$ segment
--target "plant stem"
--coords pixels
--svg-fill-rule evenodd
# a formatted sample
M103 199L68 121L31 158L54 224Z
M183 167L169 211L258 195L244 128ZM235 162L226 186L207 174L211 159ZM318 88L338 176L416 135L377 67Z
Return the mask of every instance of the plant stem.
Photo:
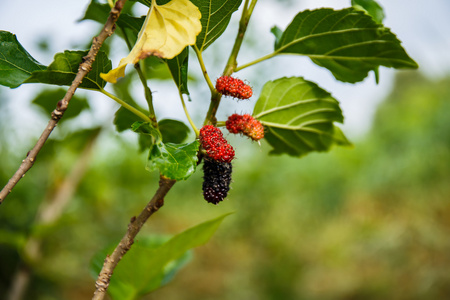
M111 255L108 255L105 259L102 269L95 283L96 289L92 300L100 300L104 298L107 289L109 285L111 276L115 268L124 255L128 252L134 242L135 238L149 217L163 206L164 202L164 197L177 181L160 176L159 187L152 199L141 212L138 217L131 218L128 228L126 233Z
M197 127L195 125L192 119L191 118L186 106L183 96L179 88L179 96L181 100L182 105L186 116L189 122L197 137L199 136L199 131Z
M279 52L274 52L259 58L255 60L245 64L238 66L235 68L235 72L237 72L243 69L256 64L260 62L264 61L273 57L277 55L278 53Z
M251 16L255 6L258 0L252 0L249 6L249 0L245 0L243 11L240 19L238 32L236 37L235 42L226 65L223 72L223 76L229 76L234 73L237 65L237 56L240 50L248 25ZM213 123L214 125L217 121L215 117L217 111L220 104L221 94L215 91L215 93L212 93L210 105L208 111L206 115L204 124Z
M148 85L145 74L143 72L141 68L141 61L140 61L133 65L137 73L144 88L145 99L146 99L148 105L149 111L149 117L151 121L153 127L157 128L158 125L155 112L154 110L152 94L151 90ZM129 50L131 51L133 47L127 35L125 30L121 27L120 27L122 31L123 36Z
M108 18L102 30L98 36L94 37L90 50L81 63L75 78L62 100L58 102L57 106L51 115L51 118L34 147L28 153L26 157L22 162L18 169L5 186L0 192L0 204L16 185L29 169L33 166L37 156L53 130L59 121L63 116L68 107L69 103L78 87L81 83L83 79L90 71L100 48L105 40L114 32L115 24L122 10L126 0L118 0L113 8L112 8Z
M200 51L196 45L193 46L193 47L198 59L203 75L211 91L212 96L213 95L217 93L217 92L209 76L205 66L201 51Z
M145 91L145 98L147 102L149 110L149 117L153 126L153 127L157 128L158 124L157 123L156 115L154 110L152 93L147 83L147 81L141 68L139 62L134 65L134 66L138 74Z
M134 107L127 103L121 99L101 88L100 91L100 92L109 97L131 112L142 119L147 122L152 122L152 120L146 115Z

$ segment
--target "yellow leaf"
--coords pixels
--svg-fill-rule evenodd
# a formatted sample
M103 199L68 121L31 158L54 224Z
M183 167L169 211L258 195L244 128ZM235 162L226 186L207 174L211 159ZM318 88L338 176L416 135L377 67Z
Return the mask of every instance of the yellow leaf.
M160 6L156 4L156 0L152 0L152 4L144 23L138 36L137 42L127 57L121 59L118 67L110 71L106 74L99 74L104 80L112 83L116 83L117 79L125 75L125 67L129 64L135 64L140 60L153 55L163 58L170 59L179 54L186 46L195 44L196 38L202 29L200 20L201 14L197 7L188 0L173 0L165 4Z

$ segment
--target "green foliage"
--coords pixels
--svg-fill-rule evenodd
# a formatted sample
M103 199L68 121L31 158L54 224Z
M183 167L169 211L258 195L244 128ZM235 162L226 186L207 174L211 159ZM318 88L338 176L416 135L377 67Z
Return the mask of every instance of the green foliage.
M188 86L188 67L189 53L189 49L187 46L182 52L173 59L167 60L167 64L174 80L180 92L180 93L189 95Z
M394 34L387 28L374 22L371 17L359 11L349 8L338 11L327 9L308 10L297 14L285 31L275 48L275 54L296 54L309 56L313 62L331 71L337 80L354 83L362 80L367 76L369 71L374 71L380 66L399 68L418 68L417 64L409 57Z
M67 90L61 89L55 90L45 90L38 94L32 101L32 103L42 108L46 115L46 116L50 116L52 112L55 108L58 102L65 96ZM60 121L64 122L69 119L73 118L79 115L84 109L88 109L89 105L86 97L81 97L74 95L72 98L70 107L67 110L64 116L64 118Z
M164 119L158 122L158 128L162 135L162 139L163 143L172 143L179 144L186 140L190 131L189 127L186 126L183 122L175 120L168 119Z
M318 280L313 276L328 278L328 251L342 260L349 259L328 242L334 238L342 238L341 244L349 245L355 254L348 257L364 265L367 256L348 235L369 236L378 245L386 240L376 238L372 226L358 220L359 191L352 187L356 181L367 190L370 206L390 192L387 181L399 183L401 177L412 181L417 192L424 192L424 181L447 192L448 170L435 164L417 164L417 170L411 170L406 157L419 161L425 152L448 161L447 139L443 138L435 154L418 141L434 143L437 136L429 133L438 127L446 134L445 111L439 103L429 111L423 103L424 132L417 133L416 118L404 116L412 113L405 104L403 119L396 117L398 110L384 112L375 129L382 133L358 155L340 154L324 160L311 155L307 160L288 162L279 157L273 162L264 157L265 152L248 145L252 155L246 154L233 165L235 188L230 193L234 199L222 205L236 205L242 213L224 236L229 239L225 248L208 254L217 259L206 264L209 269L222 260L231 261L231 268L241 265L234 279L239 286L234 293L223 295L223 299L239 298L276 299L326 299L336 295L335 299L358 299L357 295L328 287L316 292L311 282L335 282L339 276ZM14 204L0 218L9 228L0 230L1 241L27 261L27 244L35 238L42 247L43 258L30 262L38 269L37 276L61 273L60 266L69 274L83 264L78 262L91 254L98 246L112 243L123 230L116 227L118 219L126 219L142 206L139 199L148 198L148 189L157 189L156 176L141 173L136 163L136 149L124 142L112 143L93 159L93 164L67 212L51 224L33 224L36 212L46 206L37 201ZM384 14L380 6L372 0L352 0L353 8L335 10L322 8L298 13L285 31L273 26L271 31L275 37L274 52L241 67L236 61L255 2L243 9L239 32L229 58L223 56L226 72L234 72L276 55L293 54L308 56L317 64L328 69L339 80L353 83L363 80L371 70L377 73L379 67L417 68L417 64L410 58L395 35L381 24ZM160 217L172 224L182 224L182 216L201 218L210 207L200 203L201 175L194 175L201 154L198 139L186 142L191 129L180 121L156 118L151 95L145 94L149 112L142 109L132 90L137 76L129 74L112 87L117 96L102 90L107 83L98 76L112 69L106 52L100 51L90 72L79 87L103 92L122 105L115 115L114 124L118 132L130 129L139 134L140 150L149 149L146 166L149 171L158 170L159 175L179 181L192 177L192 185L181 185L169 207L180 214ZM301 157L312 152L328 151L334 145L349 146L350 142L334 123L343 123L343 117L339 102L317 84L297 76L266 82L252 113L265 127L265 139L273 148L270 153ZM187 230L171 239L139 238L114 271L109 291L114 299L135 299L166 284L190 257L189 250L208 241L226 215ZM87 51L66 51L57 54L48 68L37 63L10 32L0 31L0 84L13 88L25 83L41 83L67 86L71 84ZM36 195L46 195L45 203L54 201L65 178L70 177L74 160L99 136L100 128L76 132L60 139L68 148L62 151L54 140L49 140L40 157L42 165L37 164L37 174L48 174L27 182L31 188L19 190L18 198L35 200ZM191 0L201 12L202 29L194 46L205 80L211 91L210 108L204 122L218 125L215 115L220 98L209 78L201 55L227 28L232 15L241 6L242 0ZM155 78L165 80L172 76L183 102L183 94L189 95L189 46L170 61L151 56L140 61L139 75L144 85L151 85L144 79ZM146 18L132 16L132 2L117 20L118 32L131 49ZM64 89L39 93L32 102L50 113L64 94ZM109 5L92 0L81 20L93 20L103 24L110 10ZM89 107L85 98L73 98L63 120L76 116ZM96 255L92 263L97 275L110 248ZM242 297L242 286L248 281L257 281L253 292ZM2 163L0 178L4 181L9 167L9 163ZM15 154L9 149L0 146L0 157ZM250 261L265 257L254 265L242 263L241 256ZM377 282L364 287L371 291L384 284ZM209 298L184 293L182 299ZM336 213L344 208L349 210L340 220ZM207 281L211 285L222 281L208 276ZM58 252L59 247L72 250L75 254ZM362 250L379 251L369 243ZM198 135L194 123L186 112L193 131ZM389 122L403 122L393 130ZM302 232L301 243L296 242L297 232ZM150 7L150 0L137 0ZM82 234L75 233L74 226L82 229ZM160 0L158 5L166 4L170 0ZM382 248L383 253L389 256L389 249ZM252 166L243 168L241 162L248 163ZM339 227L342 220L350 222ZM365 167L370 175L362 174ZM387 123L383 118L390 115Z
M14 34L4 31L0 31L0 84L11 88L15 88L21 85L34 71L45 70L46 68L34 59L21 45Z
M132 125L132 130L138 133L151 136L152 139L148 156L147 169L151 171L158 169L162 175L168 178L176 180L184 180L191 176L195 172L198 160L197 155L199 147L199 142L196 140L190 143L179 144L169 143L164 143L163 138L160 131L153 127L149 123L143 122L137 122Z
M263 89L254 109L254 117L260 120L265 127L266 131L265 137L274 149L271 153L276 154L286 153L293 156L302 156L312 151L328 151L333 144L344 145L350 145L341 131L334 126L333 122L343 122L343 117L338 101L331 96L328 92L322 89L315 84L300 77L292 77L290 78L283 78L268 82L264 85Z
M165 239L154 237L148 237L140 238L127 253L116 268L112 277L108 291L112 299L129 300L134 300L168 283L173 277L175 272L189 260L191 256L189 250L204 244L209 240L225 217L230 214L225 214L217 218L204 222L181 233L169 239ZM91 268L95 277L100 271L103 265L104 257L114 249L116 245L113 245L107 249L98 253L92 260Z
M376 1L372 0L352 0L351 2L353 7L356 9L362 10L364 11L373 18L376 23L382 24L383 20L384 20L385 16L383 9Z
M202 25L202 30L197 37L196 45L199 50L202 51L206 50L226 29L230 20L231 16L239 7L242 1L243 0L192 0L191 2L198 7L202 15L201 21Z
M67 50L62 53L57 53L54 58L54 61L50 64L46 70L38 71L33 72L29 78L24 81L24 83L43 83L57 85L63 85L70 86L74 80L84 56L87 56L87 51L69 51ZM108 72L111 68L111 62L104 52L100 51L97 56L92 66L92 70L87 75L79 86L81 88L97 90L102 89L107 83L100 77L100 73Z

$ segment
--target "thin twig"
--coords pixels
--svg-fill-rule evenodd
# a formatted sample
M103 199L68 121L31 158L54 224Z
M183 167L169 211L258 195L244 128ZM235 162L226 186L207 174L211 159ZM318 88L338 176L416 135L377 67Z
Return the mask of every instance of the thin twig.
M27 157L23 160L21 165L5 186L0 192L0 205L6 197L16 185L18 182L33 165L38 154L68 107L69 102L73 96L76 90L81 83L83 79L89 72L92 69L92 65L99 50L104 41L114 32L115 24L126 1L127 0L118 0L113 8L112 8L108 19L99 35L93 39L93 42L89 52L80 65L76 76L63 99L59 101L56 108L51 115L51 119L35 145L32 150L28 151Z
M126 233L111 255L107 255L100 273L95 284L96 288L92 300L99 300L103 299L110 282L111 277L115 268L119 262L131 247L134 242L134 239L141 229L144 224L150 216L161 208L164 203L164 197L176 182L176 181L161 176L158 189L152 199L142 211L138 217L134 217L131 219Z

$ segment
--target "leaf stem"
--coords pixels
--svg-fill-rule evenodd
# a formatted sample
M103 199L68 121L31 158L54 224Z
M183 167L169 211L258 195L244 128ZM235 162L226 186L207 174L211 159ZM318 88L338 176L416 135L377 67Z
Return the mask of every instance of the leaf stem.
M102 88L101 87L100 92L109 97L131 112L145 121L151 123L152 121L149 117L134 107L124 101L116 96L108 92Z
M261 62L271 58L277 55L278 53L279 52L274 52L259 58L255 60L250 62L236 67L234 71L237 72L243 69Z
M193 48L197 56L202 72L205 79L210 89L212 95L213 95L217 92L210 78L206 69L202 55L202 53L195 44L193 47Z
M195 125L188 111L182 94L179 88L179 96L181 100L182 105L186 116L189 122L197 137L199 136L199 131L197 127Z
M140 61L133 65L137 73L144 88L145 98L148 105L149 111L149 117L151 121L152 126L156 128L157 128L158 125L155 112L154 110L152 94L151 90L148 85L146 78L141 68L141 63ZM124 37L124 39L130 51L133 47L130 41L124 28L120 27L121 30Z
M157 123L156 115L154 110L152 93L147 83L147 81L141 68L139 62L134 65L134 66L138 74L145 91L145 98L147 102L149 110L149 117L153 126L153 127L157 128L158 124Z

